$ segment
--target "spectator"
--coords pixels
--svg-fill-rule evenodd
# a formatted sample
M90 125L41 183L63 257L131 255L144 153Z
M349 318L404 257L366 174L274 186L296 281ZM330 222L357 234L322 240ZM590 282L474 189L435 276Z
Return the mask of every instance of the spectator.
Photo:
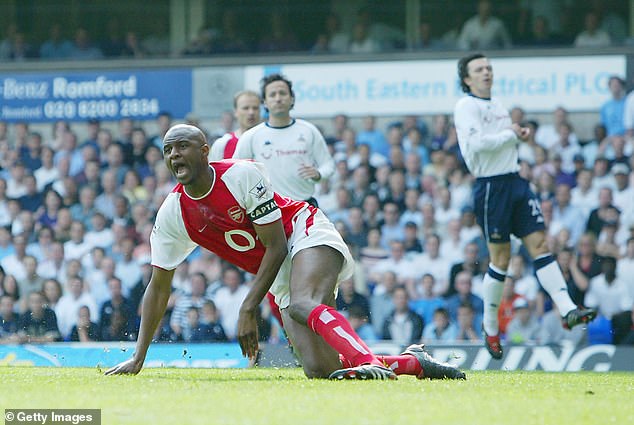
M90 37L88 31L84 28L78 28L75 34L74 43L70 52L69 57L75 60L88 60L101 59L103 55L102 51L91 43Z
M0 264L4 270L9 271L18 281L26 279L26 269L24 263L24 259L26 256L27 237L23 234L18 234L13 237L13 241L14 253L3 258L0 262Z
M570 190L571 198L570 203L572 207L577 208L584 217L588 217L591 211L598 206L598 190L594 189L592 185L592 172L587 169L582 169L577 175L576 182L576 186Z
M51 243L48 257L39 264L37 272L39 275L46 279L61 279L65 272L66 267L66 263L64 255L64 244L56 241Z
M64 258L67 260L77 259L78 260L82 260L84 256L88 254L92 248L84 238L85 232L84 224L79 221L73 221L71 225L70 236L70 240L64 243Z
M344 281L340 282L336 300L336 307L338 311L345 312L349 310L353 306L358 306L369 320L370 316L370 308L368 299L363 295L355 290L353 279L349 279Z
M564 107L560 106L553 111L553 119L551 124L540 124L535 136L537 143L546 149L550 149L560 140L559 128L561 124L569 121L568 116L568 112ZM572 144L578 144L578 138L572 131L569 135L569 142Z
M70 341L79 342L93 342L99 340L99 331L98 326L95 322L91 321L90 314L90 310L88 306L83 306L79 308L77 322L73 327L70 336Z
M26 255L23 260L23 262L25 269L25 278L17 281L21 298L20 311L26 311L28 295L33 292L41 292L44 279L37 274L38 263L34 256Z
M347 51L354 54L361 53L377 53L381 51L381 46L371 35L367 24L363 22L358 22L354 24L351 37Z
M247 286L243 283L243 276L240 271L232 267L228 267L223 273L222 282L223 286L215 293L213 300L217 307L220 313L222 326L229 340L235 340L237 331L238 316L239 308L247 294L249 290Z
M227 339L219 317L219 313L213 301L209 300L204 303L201 309L202 316L201 319L201 323L205 326L204 331L204 340L210 342L219 342L226 341Z
M371 115L364 117L362 123L363 130L357 133L357 142L359 145L366 144L370 146L370 151L373 153L378 153L386 157L388 156L389 152L387 141L382 131L378 130L376 127L376 117Z
M421 317L415 313L409 308L407 290L403 287L397 287L394 291L392 297L394 308L393 312L385 319L383 326L383 339L392 340L396 345L405 346L417 342L421 339L424 325Z
M19 328L19 320L20 316L15 312L15 301L10 295L0 295L0 345L16 343L19 341L17 333Z
M590 232L596 237L598 237L605 224L608 222L617 222L621 211L613 204L612 189L607 187L604 187L599 190L599 206L591 212L586 225L586 231Z
M457 332L456 341L481 342L480 332L476 331L476 326L474 322L475 317L473 308L470 303L464 303L458 307L457 328Z
M58 303L60 298L62 298L62 286L57 280L53 279L46 279L42 287L42 293L44 297L44 304L53 311Z
M381 243L384 248L388 248L390 246L390 242L395 240L402 241L404 240L404 228L399 221L400 218L398 205L391 201L387 201L383 207L383 215L384 219L381 227L382 241Z
M435 285L435 280L433 275L426 273L421 279L419 284L413 279L407 281L406 287L410 298L410 308L416 313L423 318L424 322L428 324L432 323L434 313L438 308L446 306L443 298L434 294L433 289Z
M586 13L584 20L584 30L577 35L574 41L574 47L589 47L591 48L606 47L611 45L611 40L609 34L599 28L599 20L597 14L593 11Z
M95 190L89 185L81 187L79 194L79 202L71 206L70 210L73 221L80 222L83 226L84 230L91 230L91 222L92 216L98 211L95 204L96 198Z
M122 240L120 246L120 256L116 261L116 275L121 281L123 285L123 293L125 297L129 296L130 292L137 284L141 278L141 268L136 259L133 258L133 253L135 246L135 242L133 238L125 236Z
M128 324L130 320L126 315L125 311L119 308L115 308L112 313L109 326L101 329L102 341L128 341L132 338L128 331Z
M625 280L630 279L630 282L628 286L630 295L634 300L634 284L631 279L634 274L634 238L630 237L626 243L626 248L625 255L621 257L618 261L617 266L617 275L620 279Z
M533 342L537 340L538 334L540 328L536 318L532 315L526 300L522 298L517 298L513 303L514 317L508 325L506 335L506 339L513 344L524 344L528 342Z
M619 163L613 165L611 170L615 180L615 188L612 194L614 206L623 212L634 210L634 188L629 184L631 173L627 165Z
M395 274L399 283L404 283L406 279L414 277L413 275L415 266L409 257L405 254L404 242L401 240L392 240L390 243L390 255L388 258L378 261L375 266L370 269L369 279L373 281L378 281L381 274L389 271Z
M601 274L591 279L588 291L585 300L588 307L597 307L598 313L609 320L615 315L629 310L634 302L631 297L627 281L622 279L616 275L616 259L613 257L604 257L602 263Z
M49 30L49 37L40 47L39 54L42 59L50 60L65 59L69 57L72 49L72 43L62 37L62 29L60 24L56 22L52 24Z
M122 284L121 280L115 277L110 277L107 282L109 291L109 297L102 305L100 310L99 335L105 340L109 340L114 335L119 333L115 332L113 335L113 319L124 321L126 322L122 324L117 324L117 329L122 328L126 330L123 332L124 340L130 340L134 339L134 333L136 312L129 300L123 296L122 289ZM114 317L117 310L120 314L120 317Z
M556 202L553 209L553 220L549 226L549 234L556 234L562 228L567 228L570 232L570 243L575 244L583 233L585 229L584 223L585 217L581 210L571 204L571 189L569 185L563 183L556 185L556 191L555 198Z
M60 333L57 325L57 321L55 312L45 305L43 295L38 292L34 292L29 295L28 302L29 310L20 316L18 335L19 343L46 343L58 341L60 337Z
M483 312L483 302L481 298L472 293L472 285L471 281L472 277L468 271L461 271L456 277L455 285L457 293L446 299L446 307L450 315L451 321L457 321L460 306L466 303L471 304L474 315L474 319L476 323L480 323Z
M626 94L625 89L625 82L622 78L612 75L608 81L608 87L612 98L602 104L600 111L601 122L605 127L607 131L607 136L621 135L625 135L624 121L625 99Z
M344 53L348 51L349 35L342 31L341 32L340 18L334 13L330 13L325 17L324 26L315 43L311 49L313 53Z
M68 292L60 298L55 308L55 314L57 318L57 322L61 336L65 340L69 340L73 325L77 324L79 308L83 306L88 306L91 313L91 319L94 323L98 321L98 309L94 300L90 294L84 290L84 283L82 279L78 277L73 277L69 279L67 286Z
M372 324L376 334L381 336L383 333L383 325L394 309L394 305L392 300L394 291L398 284L396 274L391 271L386 271L380 275L379 279L370 298L370 310L372 313Z
M574 256L574 251L570 248L563 248L557 255L557 260L567 285L568 292L575 305L585 305L585 296L589 283L589 279L579 268L577 260Z
M481 282L484 276L483 264L479 259L479 247L477 243L473 242L468 242L463 249L462 262L455 263L451 267L449 275L449 288L444 296L449 297L456 294L455 283L455 279L458 274L463 271L467 271L471 273L472 277L472 289L478 293L477 289L480 285L474 285L473 281Z
M459 48L463 50L474 50L507 48L511 47L511 38L503 22L498 18L491 15L491 2L487 0L480 0L478 3L478 10L477 15L466 21L459 36L458 43Z
M418 255L412 259L413 270L414 276L422 276L422 271L427 272L433 275L436 283L433 291L435 295L443 296L447 293L449 285L448 279L451 265L447 259L440 256L440 237L436 234L430 234L425 241L425 248L423 253Z
M457 328L455 324L450 321L449 313L445 308L439 307L433 312L433 321L426 325L423 332L423 339L426 343L443 342L452 342L456 339L457 333Z
M589 279L593 278L601 273L601 263L602 259L596 252L596 236L592 233L588 232L581 236L577 245L577 262L579 270Z
M348 321L359 337L366 343L371 344L377 342L378 338L372 326L369 322L369 318L362 309L357 305L352 305L348 311Z

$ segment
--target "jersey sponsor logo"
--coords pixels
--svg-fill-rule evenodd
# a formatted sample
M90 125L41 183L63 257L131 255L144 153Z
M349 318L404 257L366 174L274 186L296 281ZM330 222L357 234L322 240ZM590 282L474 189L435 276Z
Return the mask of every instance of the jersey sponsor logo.
M256 185L249 190L249 193L256 197L259 200L266 194L267 190L267 188L262 179L256 184Z
M227 210L228 215L231 217L232 221L233 220L238 223L242 223L245 215L243 210L238 206L234 206Z
M273 145L271 141L270 140L266 140L263 144L263 150L261 154L262 157L267 160L271 158L273 154Z
M263 217L274 211L278 209L278 207L274 199L272 199L257 207L250 213L249 212L249 217L253 220Z
M244 230L238 229L228 231L224 233L225 241L230 247L239 252L245 252L255 248L256 240L251 234Z

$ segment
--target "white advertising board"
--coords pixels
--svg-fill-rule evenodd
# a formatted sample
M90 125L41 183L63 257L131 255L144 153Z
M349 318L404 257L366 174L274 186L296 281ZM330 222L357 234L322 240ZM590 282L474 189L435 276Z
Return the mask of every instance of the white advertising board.
M455 103L463 94L459 85L456 60L423 60L419 61L373 62L319 64L292 64L273 66L247 66L245 72L245 87L258 90L261 77L274 72L281 72L293 82L296 98L295 115L307 117L329 117L340 112L355 116L368 114L389 115L452 113ZM626 76L626 58L622 55L580 57L491 58L495 76L493 95L499 97L507 107L520 106L530 112L551 112L558 104L574 112L595 111L610 97L606 82L611 75Z

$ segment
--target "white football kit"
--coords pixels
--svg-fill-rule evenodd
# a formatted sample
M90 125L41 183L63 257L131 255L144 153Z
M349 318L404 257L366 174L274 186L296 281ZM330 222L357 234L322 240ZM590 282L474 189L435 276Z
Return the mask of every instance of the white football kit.
M325 140L319 131L313 124L301 119L293 119L290 125L283 127L272 127L266 122L261 123L245 132L240 138L233 158L253 159L264 164L270 176L273 188L279 194L298 200L307 200L314 195L316 181L311 179L304 179L299 176L299 166L304 165L313 166L318 169L322 179L327 179L334 173L335 163L328 150Z

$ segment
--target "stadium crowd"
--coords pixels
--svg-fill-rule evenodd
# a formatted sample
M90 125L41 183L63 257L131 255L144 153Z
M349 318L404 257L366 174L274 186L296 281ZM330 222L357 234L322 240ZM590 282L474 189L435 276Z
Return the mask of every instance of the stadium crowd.
M366 5L355 13L327 11L315 5L310 18L324 21L320 24L308 26L296 23L287 6L283 7L241 6L229 5L218 10L212 22L205 23L194 37L179 49L172 51L167 29L158 34L143 34L143 28L138 22L124 29L119 19L98 17L99 26L80 25L71 28L50 20L47 37L30 34L19 26L18 21L8 22L0 36L0 61L49 60L90 60L114 58L134 58L180 56L201 56L284 52L326 54L346 53L350 54L413 50L431 50L508 49L514 46L545 48L550 47L602 47L634 44L634 38L628 36L626 16L629 12L624 2L605 0L586 0L579 2L560 0L506 2L482 0L465 8L463 1L425 2L421 15L417 39L408 41L403 26L390 23L389 15L399 16L402 11L394 10L392 5ZM246 28L242 23L255 19L263 22L254 29ZM448 12L452 18L438 21L432 18ZM300 7L302 16L307 12ZM170 19L166 13L163 20Z
M129 119L107 124L94 120L83 123L54 122L49 135L32 130L28 122L0 125L0 343L135 340L139 324L140 302L151 273L149 239L156 211L175 184L162 159L162 138L174 119L165 111L154 122L136 123ZM365 116L357 129L345 114L336 114L323 132L336 163L335 175L319 185L315 198L349 245L358 265L354 278L341 284L336 307L347 314L360 336L368 342L386 339L404 346L414 342L481 341L482 301L482 278L488 264L486 244L474 216L471 201L472 178L465 170L451 117L442 114L431 117L405 116L379 129L376 117ZM529 118L519 106L512 109L512 121L531 126L533 138L520 145L521 175L532 182L549 229L549 243L566 278L571 297L577 304L597 307L601 316L585 329L563 330L556 308L537 283L524 249L515 243L500 311L500 327L508 343L555 344L565 340L578 344L603 342L634 344L634 93L626 96L624 80L616 76L608 80L612 98L597 108L600 117L591 140L579 140L566 110L558 106L542 124ZM239 307L248 291L250 276L198 248L176 272L167 311L156 340L194 342L235 340ZM261 339L276 343L285 337L264 302L260 322ZM230 114L226 115L221 129L204 130L212 141L235 127Z

